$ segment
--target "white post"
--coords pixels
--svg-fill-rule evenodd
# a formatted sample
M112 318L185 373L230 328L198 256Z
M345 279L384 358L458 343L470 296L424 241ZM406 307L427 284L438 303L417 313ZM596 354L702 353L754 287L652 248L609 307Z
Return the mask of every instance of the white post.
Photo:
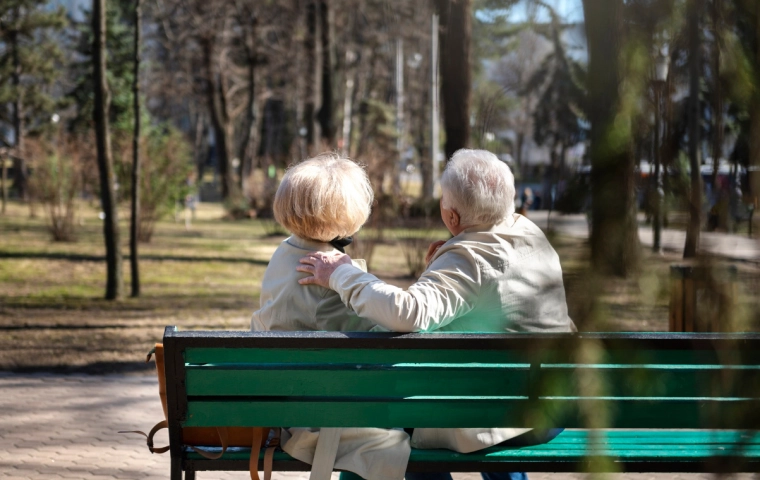
M397 38L396 43L396 111L397 143L398 159L394 171L393 185L394 187L394 195L401 194L400 189L401 161L404 151L404 105L405 101L404 94L404 50L402 38Z
M440 196L440 182L439 149L440 145L439 132L439 84L438 77L439 67L438 63L439 59L438 48L439 18L437 14L433 14L432 19L431 42L431 129L431 141L432 173L433 194L434 198Z
M344 113L342 133L342 141L343 145L341 151L344 156L348 156L350 153L350 143L353 107L352 105L354 88L354 72L353 67L348 67L346 74L346 85L343 114ZM346 65L352 65L356 59L356 56L352 50L346 50Z

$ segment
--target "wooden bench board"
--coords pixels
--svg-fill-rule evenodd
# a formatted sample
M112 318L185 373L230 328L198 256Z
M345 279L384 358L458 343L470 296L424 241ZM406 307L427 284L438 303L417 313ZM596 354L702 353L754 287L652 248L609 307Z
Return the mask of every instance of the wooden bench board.
M467 454L463 454L447 450L423 450L413 449L410 458L410 469L425 471L425 464L441 465L446 464L453 471L466 471L475 465L513 463L517 462L524 471L573 471L586 469L590 462L605 460L617 465L618 471L640 471L636 468L646 465L646 471L702 471L705 457L722 457L732 462L736 471L756 471L760 465L760 433L740 431L680 431L614 430L593 432L593 438L588 430L566 430L549 443L530 447L514 448L495 447ZM234 462L239 462L238 470L246 470L251 449L233 448L218 461L228 461L227 468ZM296 461L285 452L277 452L274 457L276 469L297 470L300 463L303 471L308 471L309 465ZM206 467L214 469L213 461L207 461L195 452L187 452L187 458L199 467L207 462Z

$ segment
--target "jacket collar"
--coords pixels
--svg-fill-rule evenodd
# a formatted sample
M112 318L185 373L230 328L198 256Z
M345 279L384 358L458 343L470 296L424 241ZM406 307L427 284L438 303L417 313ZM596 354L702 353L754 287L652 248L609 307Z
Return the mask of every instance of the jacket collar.
M312 251L320 251L324 252L337 251L333 246L326 242L322 242L315 240L305 239L293 234L287 239L285 241L292 246L303 250Z
M500 222L496 224L483 224L470 227L464 230L456 237L469 233L494 232L502 232L510 228L512 228L521 216L518 214L514 214L505 218Z

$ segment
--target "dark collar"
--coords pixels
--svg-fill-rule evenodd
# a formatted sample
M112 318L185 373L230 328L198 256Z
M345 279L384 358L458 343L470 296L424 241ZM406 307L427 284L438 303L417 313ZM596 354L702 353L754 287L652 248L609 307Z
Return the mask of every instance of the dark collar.
M345 253L345 247L351 244L353 240L351 236L343 238L337 237L329 242L327 242L342 253Z

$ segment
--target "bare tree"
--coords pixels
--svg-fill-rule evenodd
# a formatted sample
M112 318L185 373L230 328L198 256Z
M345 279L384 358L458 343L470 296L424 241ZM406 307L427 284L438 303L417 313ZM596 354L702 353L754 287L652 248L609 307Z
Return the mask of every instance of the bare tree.
M497 69L498 81L506 93L517 100L518 107L510 115L511 126L515 133L515 142L513 150L514 158L517 166L520 171L523 165L526 139L532 138L533 132L533 115L540 90L536 88L531 88L530 82L533 76L540 66L543 59L550 51L549 43L531 29L524 29L516 35L513 50L499 60Z
M750 147L748 169L749 190L750 200L757 209L760 196L760 96L756 92L752 97L750 108L750 132L749 139ZM760 3L747 2L748 8L748 13L752 19L750 23L753 26L752 37L754 37L754 47L755 51L748 52L749 56L754 59L754 69L760 69Z
M689 0L687 13L689 50L689 80L688 125L689 144L688 148L691 173L691 188L689 202L689 220L687 225L686 240L683 254L684 258L691 258L696 256L699 242L701 219L702 188L699 153L700 129L700 103L699 99L700 81L700 45L699 16L702 11L702 0Z
M321 61L321 104L316 116L319 123L322 142L327 146L332 146L335 140L336 132L336 83L335 79L336 71L335 18L335 9L331 6L332 2L325 0L318 1L320 21Z
M623 0L583 0L589 54L588 77L588 116L591 124L590 145L592 196L592 218L591 245L592 263L598 271L625 276L637 270L641 258L636 214L634 164L630 133L622 132L626 141L614 141L610 138L621 104L623 33L622 16L624 5Z
M135 0L134 23L134 64L133 91L134 127L133 136L133 157L132 176L130 241L131 297L140 297L139 255L138 250L138 233L140 213L139 209L140 187L140 132L141 120L139 75L141 60L141 27L142 11L141 0Z
M93 0L92 16L93 26L93 53L94 91L94 119L102 206L105 216L103 224L107 267L106 299L112 300L121 298L123 294L122 261L119 238L118 213L114 189L115 180L113 164L108 112L109 108L110 98L106 75L106 7L105 0Z
M446 157L450 158L455 151L468 145L470 137L470 115L472 76L471 54L472 0L434 0L440 19L440 61L441 83L441 100L446 137L445 150Z

